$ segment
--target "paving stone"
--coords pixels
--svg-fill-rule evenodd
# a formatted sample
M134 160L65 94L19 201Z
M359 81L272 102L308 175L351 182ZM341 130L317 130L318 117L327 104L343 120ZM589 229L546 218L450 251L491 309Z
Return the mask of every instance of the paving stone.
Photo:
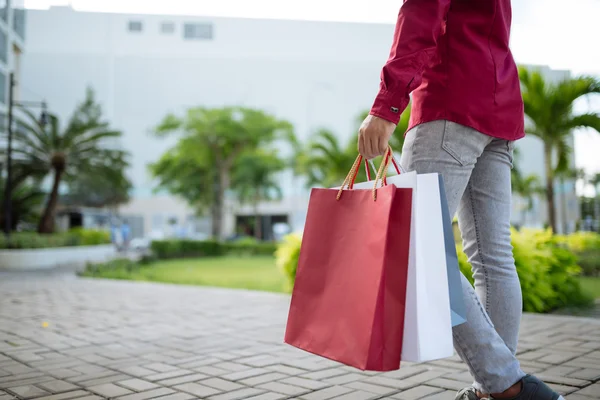
M70 378L81 375L82 374L78 372L70 369L66 369L60 368L62 369L55 369L48 371L49 374L59 379Z
M145 368L137 366L130 366L126 367L120 368L118 370L128 375L130 375L138 377L143 377L156 374L156 371L155 371Z
M186 375L189 375L194 373L194 371L189 370L185 370L178 369L170 371L146 376L143 378L146 379L150 381L159 381L167 379L174 378Z
M122 387L116 385L111 383L106 383L108 384L103 384L95 386L88 387L87 389L99 395L110 398L116 397L132 393L132 391Z
M145 367L145 368L159 372L168 372L173 371L178 369L177 367L173 367L173 366L162 363L151 363L153 364L149 364L142 366Z
M202 366L204 367L192 368L192 369L197 372L212 376L220 376L231 373L232 372L224 369L211 366Z
M336 397L333 399L348 400L364 400L375 399L381 396L373 393L361 391L356 391L354 392L353 392Z
M598 398L596 397L594 398L576 394L578 393L573 393L568 396L568 400L594 400Z
M264 393L264 391L259 389L251 388L243 388L241 389L222 394L213 396L208 399L213 400L232 400L245 399L249 397Z
M160 388L144 392L132 394L124 396L117 398L120 400L143 400L150 399L159 398L166 395L172 394L175 392L173 390L166 388Z
M207 378L207 376L203 374L192 374L179 377L167 379L165 380L157 381L157 384L164 386L173 386L185 383L194 382L200 381Z
M159 385L140 379L131 379L117 382L118 385L134 391L143 391L157 388Z
M173 394L157 398L160 400L189 400L194 399L194 396L184 393L177 393Z
M45 395L49 395L50 393L44 390L32 385L22 386L12 387L8 388L9 391L23 398L28 399L36 397L44 396Z
M427 396L420 399L418 400L454 400L456 395L456 391L444 391Z
M301 387L312 390L319 390L328 387L333 385L329 384L315 380L308 379L296 377L290 377L279 381L281 382L292 385Z
M550 387L555 391L562 395L566 395L574 392L578 390L580 388L557 384L553 383L547 383L549 387Z
M35 386L37 386L48 391L52 393L59 393L71 391L79 389L79 387L70 383L64 381L58 380L54 380L56 381L51 381L40 383Z
M305 370L285 365L277 364L278 365L273 365L265 367L265 369L276 372L283 373L287 375L298 375L307 373L307 371Z
M402 380L400 379L395 379L387 378L379 376L372 376L363 380L366 382L377 385L385 386L401 390L408 389L412 387L417 386L419 383L415 381L411 381L407 379Z
M223 391L230 391L237 390L243 388L243 386L237 383L232 382L217 378L211 378L209 379L203 380L199 383L203 385L207 386Z
M363 382L353 382L348 384L344 385L346 387L357 390L373 393L381 395L387 395L393 393L397 391L397 389L392 388L384 386L374 385L369 383Z
M268 382L270 383L263 384L257 387L257 388L284 394L292 396L296 396L301 395L309 391L307 389L282 383L276 382Z
M184 393L177 393L173 394L157 398L160 400L189 400L194 399L194 396Z
M344 375L336 376L329 378L323 379L324 382L329 383L335 385L341 385L353 382L359 380L367 378L365 377L367 376L355 373L350 373Z
M568 376L573 378L587 380L592 381L596 381L600 380L600 369L592 369L586 368L584 369L580 369L574 372L569 374Z
M238 382L242 384L248 386L255 386L269 382L286 378L288 376L283 374L277 373L270 373L268 374L260 375L255 377L249 378L240 381Z
M77 386L78 385L88 388L87 387L100 385L105 384L112 383L124 380L130 379L131 377L122 374L119 374L115 375L107 376L105 377L82 382L77 382Z
M77 390L75 391L67 392L48 396L42 397L37 400L66 400L75 399L79 400L84 396L92 395L89 392L81 390Z
M276 393L265 393L260 395L249 397L248 396L247 400L279 400L287 398L287 396L282 394Z
M466 385L465 383L449 379L441 378L438 378L427 381L427 384L431 386L438 387L445 389L456 391L463 389Z
M543 373L537 375L538 378L547 383L553 383L560 384L577 387L583 387L587 386L591 383L590 381L573 378L568 377L551 375Z
M174 386L173 389L185 392L200 397L206 397L218 394L222 391L196 383L186 383L180 385Z
M392 398L403 400L413 400L420 399L427 396L434 395L434 394L444 392L445 390L439 388L423 385L422 385L412 388L392 396Z
M576 391L577 394L580 395L592 397L596 396L600 397L600 396L597 395L600 393L600 383L595 383L583 389Z

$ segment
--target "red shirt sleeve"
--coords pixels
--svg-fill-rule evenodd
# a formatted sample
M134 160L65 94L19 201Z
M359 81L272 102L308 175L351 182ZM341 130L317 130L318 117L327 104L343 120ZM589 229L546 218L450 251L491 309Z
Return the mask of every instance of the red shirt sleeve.
M392 46L389 58L382 71L380 89L370 113L396 124L399 122L400 116L409 103L409 94L420 85L422 78L422 71L436 51L437 43L445 18L450 6L451 0L405 0L400 10L397 22Z

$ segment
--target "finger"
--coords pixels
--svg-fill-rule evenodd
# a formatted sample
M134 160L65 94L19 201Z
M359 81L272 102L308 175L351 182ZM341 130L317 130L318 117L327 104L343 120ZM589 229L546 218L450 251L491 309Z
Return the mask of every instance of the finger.
M388 143L390 142L384 138L379 138L378 143L378 151L379 155L384 155L386 152L388 148Z
M366 149L364 136L361 131L360 135L359 133L358 144L358 148L359 154L366 158Z
M376 150L376 145L373 138L370 137L365 139L366 149L366 156L368 159L372 159L377 156L376 155L375 148Z

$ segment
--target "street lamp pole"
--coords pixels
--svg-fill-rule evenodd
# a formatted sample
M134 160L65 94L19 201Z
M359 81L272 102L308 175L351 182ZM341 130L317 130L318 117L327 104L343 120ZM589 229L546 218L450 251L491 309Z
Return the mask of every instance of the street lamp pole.
M14 75L11 71L9 81L9 93L8 116L8 124L7 131L8 135L7 148L7 173L5 185L4 200L4 232L8 240L10 236L12 224L12 198L11 200L12 192L12 140L13 132L12 128L13 122L14 92L15 81L14 80Z
M47 122L48 117L47 110L47 105L45 101L39 102L14 102L14 89L16 84L14 74L12 71L9 77L9 92L8 115L7 120L8 124L7 131L7 171L4 192L4 232L7 239L10 238L12 223L12 150L13 128L13 120L14 106L28 106L41 107L42 111L40 118L40 124L43 128Z

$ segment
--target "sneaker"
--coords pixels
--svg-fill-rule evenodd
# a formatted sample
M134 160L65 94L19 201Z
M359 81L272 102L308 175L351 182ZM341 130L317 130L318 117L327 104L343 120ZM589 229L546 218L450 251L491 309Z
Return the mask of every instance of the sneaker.
M561 396L536 377L527 374L522 380L522 390L518 395L509 399L502 399L505 400L565 400L563 396ZM477 395L475 388L465 388L458 392L455 400L480 400ZM480 399L483 400L492 400L495 398L491 397L486 399Z

